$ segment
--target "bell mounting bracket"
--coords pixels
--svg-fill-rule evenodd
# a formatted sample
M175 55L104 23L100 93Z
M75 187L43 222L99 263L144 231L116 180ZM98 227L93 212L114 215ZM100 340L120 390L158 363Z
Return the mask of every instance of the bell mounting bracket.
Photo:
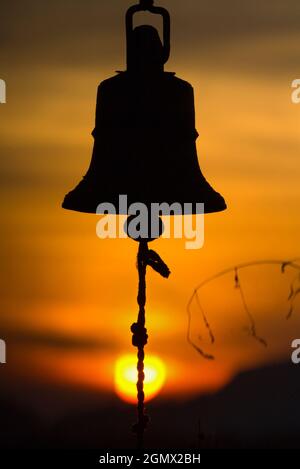
M127 48L127 68L130 68L131 59L130 54L131 56L131 37L133 30L133 18L135 13L143 11L148 11L153 14L161 15L163 19L163 50L164 52L163 63L166 63L168 61L170 54L170 38L171 24L169 11L162 7L158 7L154 6L154 0L140 0L140 3L131 7L127 10L126 17L126 26Z

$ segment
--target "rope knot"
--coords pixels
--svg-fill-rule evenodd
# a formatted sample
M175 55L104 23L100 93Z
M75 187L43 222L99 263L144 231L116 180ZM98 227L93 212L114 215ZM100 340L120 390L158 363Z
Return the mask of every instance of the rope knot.
M147 329L138 323L134 323L131 327L131 331L133 335L132 340L132 342L133 346L138 347L138 348L143 347L147 344L148 340L148 338Z

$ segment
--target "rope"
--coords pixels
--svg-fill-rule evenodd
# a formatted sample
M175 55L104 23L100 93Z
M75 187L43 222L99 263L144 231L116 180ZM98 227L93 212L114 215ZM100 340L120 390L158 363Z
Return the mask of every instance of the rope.
M153 251L148 249L148 242L144 240L139 242L139 247L137 259L137 266L139 277L138 295L137 300L139 307L138 317L137 322L131 326L131 331L133 335L132 340L132 345L138 348L137 359L138 357L137 368L138 373L137 388L137 397L138 403L137 407L138 421L133 427L133 431L137 434L137 448L142 450L143 446L144 434L149 422L149 417L146 415L144 402L145 398L144 389L144 381L145 377L144 368L144 359L145 357L144 348L148 340L147 329L145 328L146 320L145 314L146 294L146 273L147 265L151 266L156 271L165 278L169 278L170 271L158 254Z

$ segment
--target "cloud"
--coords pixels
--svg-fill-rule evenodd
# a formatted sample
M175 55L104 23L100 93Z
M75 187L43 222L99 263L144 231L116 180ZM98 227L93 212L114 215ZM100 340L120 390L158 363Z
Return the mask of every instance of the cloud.
M87 3L81 0L54 0L50 2L40 2L36 0L14 2L6 2L1 7L1 23L0 50L5 63L13 62L25 65L59 64L65 66L99 66L114 63L117 68L124 62L125 42L124 14L126 10L134 1L91 0ZM158 4L169 8L172 16L172 25L173 43L178 51L198 50L203 52L209 48L222 46L227 42L241 40L247 37L291 34L299 31L300 17L299 0L263 0L240 1L234 0L213 0L209 2L201 2L194 0L161 0Z
M39 332L27 330L11 330L13 329L5 330L1 329L1 336L8 344L21 345L28 347L45 347L68 351L90 351L111 350L115 348L112 341L105 340L102 338L82 337L67 335L57 332L48 331L44 332Z

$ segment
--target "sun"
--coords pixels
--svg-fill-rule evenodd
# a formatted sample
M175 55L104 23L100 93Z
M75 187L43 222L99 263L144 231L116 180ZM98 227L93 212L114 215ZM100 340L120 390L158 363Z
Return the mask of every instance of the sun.
M126 355L120 357L116 362L115 366L114 381L116 394L123 400L130 403L135 403L137 398L137 391L136 387L137 377L137 359L136 355ZM145 356L145 380L144 384L145 396L145 400L148 401L154 398L159 393L163 386L166 378L166 368L162 361L157 356Z

